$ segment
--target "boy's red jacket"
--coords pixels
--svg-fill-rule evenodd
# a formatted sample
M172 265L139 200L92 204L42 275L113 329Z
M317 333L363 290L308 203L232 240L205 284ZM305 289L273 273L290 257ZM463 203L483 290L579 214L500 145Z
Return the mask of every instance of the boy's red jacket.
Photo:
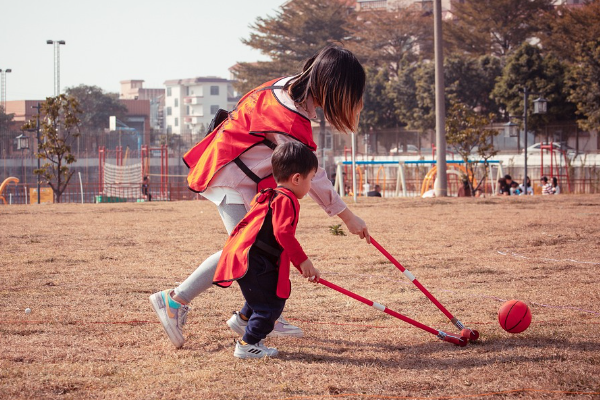
M290 262L297 267L308 258L296 238L295 234L299 213L299 202L294 193L285 188L279 187L275 189L266 189L257 194L251 204L251 209L234 229L226 242L213 279L213 283L219 286L226 287L230 286L234 280L242 278L247 273L250 248L255 244L258 234L264 222L270 207L272 211L273 231L277 242L283 251L280 257L277 289L276 293L278 297L287 299L291 291L291 286L289 278Z
M310 120L297 112L282 105L273 93L273 84L282 79L280 78L268 82L246 94L238 103L235 109L229 113L229 117L186 153L183 157L184 162L190 169L187 179L189 188L194 191L202 193L206 190L215 174L226 165L234 160L250 148L264 141L266 133L276 133L288 135L302 142L314 151L317 147L313 140Z

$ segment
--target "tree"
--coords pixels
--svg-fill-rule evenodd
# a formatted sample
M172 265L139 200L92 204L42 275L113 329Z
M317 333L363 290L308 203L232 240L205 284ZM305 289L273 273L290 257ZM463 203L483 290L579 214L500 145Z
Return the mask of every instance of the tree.
M49 97L42 103L40 112L45 117L40 120L40 129L41 137L38 146L39 152L36 157L45 160L41 168L33 171L38 175L53 189L56 202L60 203L61 197L75 171L69 170L69 166L77 160L71 153L71 146L74 140L80 136L79 127L80 122L78 115L82 112L75 98L62 94L56 97ZM36 120L30 120L23 126L21 130L31 130L36 128Z
M12 124L14 118L14 114L13 113L9 114L5 113L4 107L0 104L0 133L8 132Z
M252 63L244 62L236 64L237 80L236 89L244 93L265 82L276 77L298 73L304 61L311 57L327 44L333 42L342 42L350 36L347 28L348 18L351 9L348 2L344 0L295 0L284 3L274 17L257 18L256 22L249 27L253 30L248 39L242 39L243 43L259 51L271 60Z
M396 126L399 121L395 106L389 99L388 86L389 81L387 72L383 69L378 70L374 68L366 68L366 73L367 77L365 91L363 98L364 102L363 109L360 116L359 127L360 132L363 133L375 128L388 128Z
M406 124L409 129L415 130L419 131L422 135L435 128L434 67L432 63L426 62L422 62L418 64L408 65L401 69L398 78L390 82L390 96L394 103L401 123Z
M433 22L431 14L405 8L394 11L380 10L360 13L357 17L350 20L349 27L352 33L352 39L348 44L348 48L352 51L368 66L387 70L391 76L397 76L403 63L416 61L418 57L429 59L433 57Z
M91 131L101 129L109 128L109 116L116 116L118 120L123 120L127 113L127 107L118 101L118 95L114 93L106 93L100 88L96 86L80 85L79 86L67 88L65 92L67 96L74 98L82 111L81 122L81 131Z
M538 34L541 24L540 18L545 12L546 15L554 10L554 0L465 0L461 2L453 2L453 20L444 23L444 36L450 48L476 55L495 55L501 57L505 56L524 42Z
M600 36L600 0L592 0L579 7L572 7L560 6L557 12L548 13L544 16L543 21L546 26L541 33L540 38L544 49L551 51L559 58L572 63L576 63L581 54L577 45L597 40Z
M514 116L523 115L524 111L524 97L522 91L526 86L530 92L541 93L548 102L548 112L544 115L529 115L528 125L534 129L541 124L554 120L568 119L573 117L575 109L573 104L567 100L568 91L565 85L566 68L553 54L548 54L544 57L539 47L525 43L510 56L492 93L493 98L501 105L505 111ZM528 105L528 109L532 109L532 103ZM534 98L528 99L531 103Z
M600 129L600 39L577 45L578 55L576 59L577 63L572 66L568 76L568 80L570 85L570 92L569 99L575 103L577 107L577 113L583 118L577 121L580 127L587 130Z
M497 154L493 144L493 138L499 134L499 132L488 128L495 115L491 114L486 116L475 112L465 104L455 103L451 108L446 119L446 138L448 145L452 146L460 156L464 162L467 173L463 179L468 185L471 194L474 194L482 185L488 175L488 160ZM483 173L476 175L477 170L476 165L471 158L474 152L483 162ZM477 186L473 183L478 180Z
M487 56L474 57L456 53L448 57L444 62L444 76L447 105L448 110L453 103L462 103L472 109L477 110L481 113L498 113L498 105L490 96L496 84L496 80L502 73L502 63L499 58L492 56Z

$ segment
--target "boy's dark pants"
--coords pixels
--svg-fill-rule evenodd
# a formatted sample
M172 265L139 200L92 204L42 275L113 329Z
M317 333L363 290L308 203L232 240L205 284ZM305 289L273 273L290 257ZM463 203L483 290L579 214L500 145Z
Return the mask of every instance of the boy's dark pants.
M237 281L240 287L246 302L240 313L249 318L245 334L242 339L247 343L251 344L255 344L262 340L273 330L275 322L281 315L285 305L286 299L279 298L276 294L278 275L277 258L268 255L253 247L250 251L249 258L249 265L248 270L245 276Z

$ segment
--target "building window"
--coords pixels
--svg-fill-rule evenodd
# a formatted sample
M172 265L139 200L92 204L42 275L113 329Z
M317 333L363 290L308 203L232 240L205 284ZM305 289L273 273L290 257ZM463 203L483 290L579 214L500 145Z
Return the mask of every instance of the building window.
M176 117L174 120L174 126L177 127L179 126L179 119Z
M176 98L174 100L174 107L178 107L178 100L180 99Z
M219 105L211 105L210 111L211 115L215 115L219 109L220 108Z
M171 107L167 107L166 113L167 111L167 116L173 115L172 114L172 109Z
M186 108L186 115L188 115L189 117L190 113L191 110L189 105L187 105Z
M213 95L219 95L219 86L211 86L210 89L210 94Z
M167 87L167 95L169 98L172 94L172 90L171 92L172 88L171 87Z
M172 127L173 126L169 125L167 127L167 133L170 134L172 133Z

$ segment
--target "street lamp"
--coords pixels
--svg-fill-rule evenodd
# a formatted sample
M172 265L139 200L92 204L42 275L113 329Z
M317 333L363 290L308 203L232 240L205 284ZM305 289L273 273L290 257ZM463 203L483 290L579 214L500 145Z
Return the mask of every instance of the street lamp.
M526 184L528 164L527 166L527 136L528 130L527 126L528 118L528 95L538 95L539 97L533 101L534 107L533 114L545 114L547 111L547 100L541 97L541 93L530 92L526 86L522 91L524 95L524 113L522 118L524 127L524 171L523 180L525 186ZM505 126L508 131L510 137L518 137L518 130L515 135L515 130L519 125L510 122L510 118L521 118L519 117L513 117L509 116L509 122Z
M59 45L64 45L67 43L63 40L54 41L52 40L47 40L47 44L54 45L54 96L58 96L60 93L60 49Z
M26 135L22 134L16 137L17 150L21 150L22 156L22 162L23 178L23 182L26 182L26 172L24 164L24 150L29 149L29 139Z
M5 113L6 111L6 73L10 73L13 71L10 69L6 69L4 70L0 69L0 73L1 77L0 81L1 85L0 90L0 105L2 105Z

